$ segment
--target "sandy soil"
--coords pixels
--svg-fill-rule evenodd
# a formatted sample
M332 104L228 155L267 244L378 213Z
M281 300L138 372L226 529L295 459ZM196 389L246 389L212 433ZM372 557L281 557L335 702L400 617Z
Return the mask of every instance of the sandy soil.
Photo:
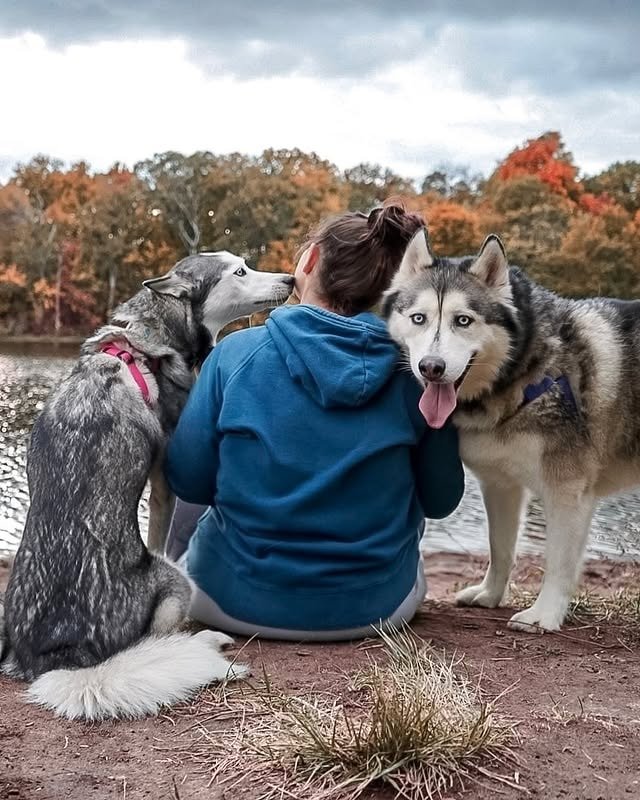
M520 789L497 784L471 785L466 792L449 794L449 800L460 797L484 799L533 797L542 800L620 800L640 797L640 645L635 649L633 633L610 624L599 626L568 626L560 635L529 635L510 632L505 625L511 610L456 609L450 601L455 588L482 574L483 559L445 554L429 555L427 573L431 597L415 619L414 631L450 653L463 654L471 674L481 674L486 692L496 695L511 687L498 706L502 712L520 721L519 772ZM61 721L42 710L25 705L20 696L21 685L0 677L0 798L15 800L102 800L108 798L131 800L170 798L174 800L231 800L257 797L256 789L223 791L209 784L208 776L188 756L189 745L199 737L196 720L209 711L197 699L186 709L159 718L95 725ZM344 687L345 675L366 664L369 652L356 643L321 645L250 642L242 656L257 672L263 664L273 683L291 693ZM603 594L621 586L638 587L640 567L606 562L589 563L583 583ZM536 588L540 567L535 559L522 559L515 579L519 587ZM389 793L375 792L369 798L388 798ZM0 568L0 586L7 573Z

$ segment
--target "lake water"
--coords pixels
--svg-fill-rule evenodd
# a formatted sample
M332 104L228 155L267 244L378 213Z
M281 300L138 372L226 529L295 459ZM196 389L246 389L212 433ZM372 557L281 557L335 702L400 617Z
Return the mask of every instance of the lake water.
M14 550L19 540L29 501L25 470L26 446L32 423L49 393L70 371L75 357L75 349L43 351L41 346L35 349L0 346L0 552ZM597 511L590 538L589 556L640 557L640 493L630 493L603 501ZM458 510L446 520L430 522L425 540L425 551L487 553L484 513L478 487L473 477L469 475L466 494ZM545 531L544 520L539 503L533 499L529 506L525 526L519 541L519 552L542 553ZM142 500L140 512L141 528L146 528L146 497Z

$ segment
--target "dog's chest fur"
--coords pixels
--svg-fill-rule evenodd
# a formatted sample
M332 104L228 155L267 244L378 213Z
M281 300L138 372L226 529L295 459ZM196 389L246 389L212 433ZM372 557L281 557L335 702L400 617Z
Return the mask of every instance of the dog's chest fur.
M486 481L507 485L523 485L538 496L543 493L544 480L541 467L543 447L542 438L536 434L526 433L515 434L504 440L499 438L492 432L460 431L460 453L464 462L477 476L481 482Z

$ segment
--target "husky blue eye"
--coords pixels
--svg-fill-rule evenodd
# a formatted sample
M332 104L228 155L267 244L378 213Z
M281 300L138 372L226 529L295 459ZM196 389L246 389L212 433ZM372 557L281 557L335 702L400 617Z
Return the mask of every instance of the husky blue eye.
M245 275L246 275L246 270L242 267L241 267L237 269L234 274L241 277Z
M426 316L423 314L417 313L410 316L411 321L416 325L423 325L426 321Z
M472 318L467 315L458 315L455 320L456 324L461 327L467 327L473 322Z

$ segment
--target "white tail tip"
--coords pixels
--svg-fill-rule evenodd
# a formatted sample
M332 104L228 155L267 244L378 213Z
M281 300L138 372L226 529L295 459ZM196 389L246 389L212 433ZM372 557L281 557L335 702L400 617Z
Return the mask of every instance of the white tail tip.
M221 647L234 641L224 634L206 630L196 634L176 633L161 637L149 637L93 667L70 670L63 669L51 671L40 676L26 691L28 701L39 704L69 719L102 720L110 718L136 718L157 713L161 707L188 699L199 688L213 682L236 679L249 674L247 666L230 663L220 652Z

